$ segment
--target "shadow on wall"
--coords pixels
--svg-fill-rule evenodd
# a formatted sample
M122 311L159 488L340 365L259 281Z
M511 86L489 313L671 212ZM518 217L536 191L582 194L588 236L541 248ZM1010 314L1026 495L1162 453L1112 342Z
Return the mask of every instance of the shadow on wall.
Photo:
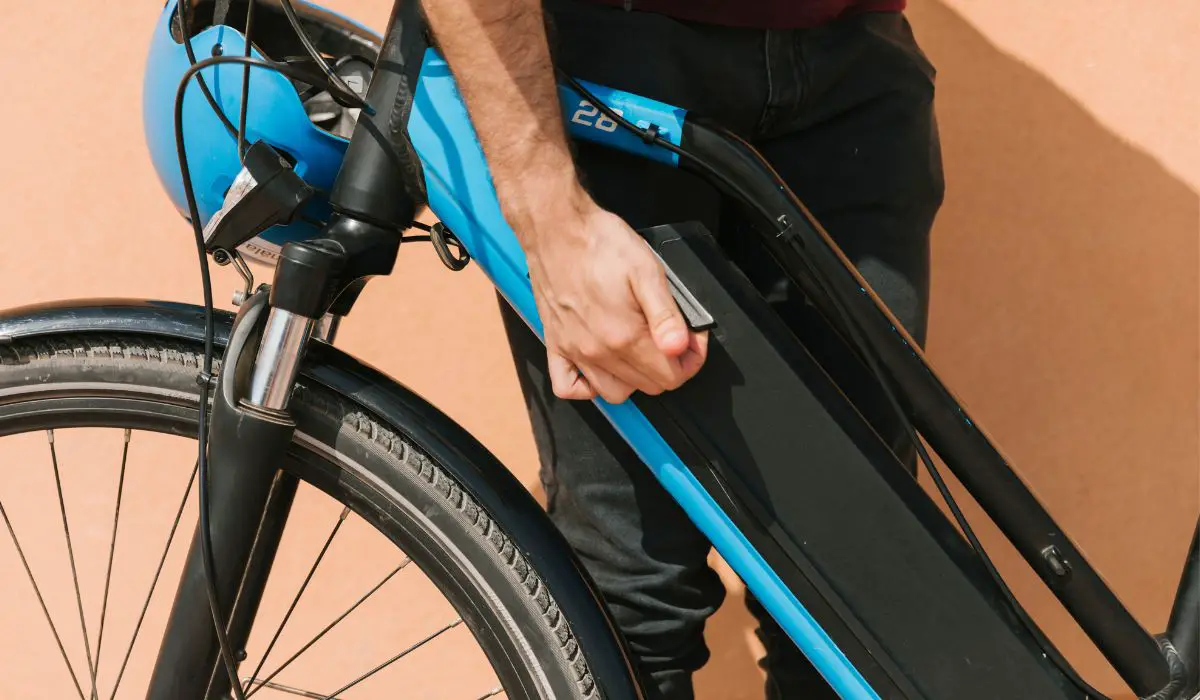
M948 196L936 226L930 354L946 382L967 401L1049 507L1148 629L1162 629L1184 553L1198 509L1197 441L1198 331L1200 197L1145 154L1102 125L1083 107L1035 69L1001 51L954 10L935 0L911 0L909 15L921 44L939 70L937 104L947 176ZM1127 689L999 535L974 507L967 510L1014 589L1084 676L1109 695L1121 696ZM762 697L752 622L733 587L725 605L708 627L712 661L697 678L699 697L711 700L738 700Z

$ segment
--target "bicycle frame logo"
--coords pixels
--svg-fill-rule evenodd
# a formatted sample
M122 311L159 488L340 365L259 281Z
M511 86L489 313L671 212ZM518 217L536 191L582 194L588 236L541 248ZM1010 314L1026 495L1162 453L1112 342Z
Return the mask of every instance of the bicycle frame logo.
M571 116L569 120L571 123L593 128L610 133L617 131L618 124L606 115L599 112L598 108L585 99L578 102L578 107ZM624 116L624 110L614 108L613 111L620 116Z

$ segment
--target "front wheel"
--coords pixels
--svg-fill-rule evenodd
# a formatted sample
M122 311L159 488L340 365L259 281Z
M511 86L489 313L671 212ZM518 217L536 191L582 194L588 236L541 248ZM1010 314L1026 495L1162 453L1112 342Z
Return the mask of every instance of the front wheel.
M376 697L598 699L602 690L581 640L610 637L567 619L544 577L531 566L527 551L563 545L514 541L514 511L503 501L486 502L456 475L494 465L448 464L446 455L464 452L425 449L398 427L318 383L301 378L289 407L299 427L280 471L301 484L239 671L246 692L267 697L357 698ZM194 526L198 345L155 337L79 334L16 340L0 348L0 513L6 532L0 532L0 637L22 641L0 647L0 674L11 697L144 698L188 536Z

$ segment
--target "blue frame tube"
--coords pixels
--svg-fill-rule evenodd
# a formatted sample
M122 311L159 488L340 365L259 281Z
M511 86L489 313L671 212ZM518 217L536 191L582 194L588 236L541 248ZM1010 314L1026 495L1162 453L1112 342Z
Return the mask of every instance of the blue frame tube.
M540 337L544 334L534 303L524 254L501 212L482 151L446 62L432 49L426 54L408 132L423 164L431 209L459 238L506 299ZM878 700L876 692L672 450L648 419L630 402L614 406L597 399L597 406L735 571L836 692L844 700ZM635 136L616 128L610 130L575 92L563 88L566 123L575 136L675 165L677 156L645 144ZM616 90L588 85L598 98L622 110L626 120L658 124L664 136L678 145L686 115L683 110Z

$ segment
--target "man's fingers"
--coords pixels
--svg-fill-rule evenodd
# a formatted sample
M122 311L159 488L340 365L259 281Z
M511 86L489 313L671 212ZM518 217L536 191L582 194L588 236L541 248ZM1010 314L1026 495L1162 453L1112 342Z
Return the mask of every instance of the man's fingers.
M576 363L553 351L548 351L548 367L554 394L560 398L571 400L588 400L598 396L613 404L623 403L636 389L651 395L657 395L666 390L676 388L699 371L706 359L709 338L707 332L688 332L687 336L688 346L679 358L661 358L671 376L665 382L653 378L629 362L618 357L610 357L604 366L584 361Z
M648 394L654 395L677 388L697 374L706 360L709 336L707 332L698 332L688 331L686 335L687 345L683 352L676 357L665 355L649 340L639 345L637 353L627 359L630 373L636 372L648 382L652 382L653 386L648 388L641 383L635 382L636 388Z
M708 332L685 332L685 338L687 345L679 356L664 354L642 328L642 336L623 350L614 350L605 354L598 354L579 360L578 366L585 370L589 367L601 369L624 384L649 395L657 395L677 388L697 373L705 361L707 354ZM593 387L602 394L593 381Z
M681 369L687 380L699 372L707 357L709 334L706 330L699 332L690 332L688 348L679 359Z
M623 403L634 392L634 386L602 368L585 363L580 363L578 367L595 393L609 403L616 404Z
M650 253L650 260L644 265L635 267L631 274L631 287L634 295L644 314L656 346L661 352L676 358L688 348L688 328L669 290L665 275L656 258Z
M634 386L605 370L585 363L577 365L563 356L548 350L548 366L552 387L556 396L562 399L573 400L590 400L598 395L610 403L618 404L626 400L634 392Z
M553 390L556 396L562 399L573 400L589 400L595 397L595 392L585 377L578 371L573 363L562 356L552 351L548 351L548 369Z
M614 357L604 366L616 377L632 387L649 395L659 395L666 389L670 378L660 379L640 369L628 360ZM669 364L673 361L669 358L661 357L663 364ZM652 344L648 343L651 351L657 353ZM631 360L638 360L635 355Z

